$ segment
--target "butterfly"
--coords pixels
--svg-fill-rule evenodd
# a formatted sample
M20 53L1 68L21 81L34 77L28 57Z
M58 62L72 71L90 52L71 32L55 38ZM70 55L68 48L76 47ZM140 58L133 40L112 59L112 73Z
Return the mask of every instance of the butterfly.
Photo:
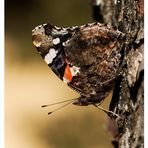
M74 99L73 104L83 106L91 105L95 105L96 107L107 97L111 90L113 90L116 79L121 73L122 67L122 54L123 52L125 35L121 32L111 26L102 24L97 22L93 23L87 24L86 25L70 27L64 28L55 26L49 23L43 24L34 28L32 31L32 39L33 43L44 60L56 75L64 82L70 87L80 93L80 98Z

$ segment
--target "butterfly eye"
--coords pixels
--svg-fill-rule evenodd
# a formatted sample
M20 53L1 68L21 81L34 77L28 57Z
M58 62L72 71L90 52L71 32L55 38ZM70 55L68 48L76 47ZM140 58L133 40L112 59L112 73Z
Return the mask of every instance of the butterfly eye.
M105 37L101 37L100 40L101 44L106 45L110 42L110 39Z

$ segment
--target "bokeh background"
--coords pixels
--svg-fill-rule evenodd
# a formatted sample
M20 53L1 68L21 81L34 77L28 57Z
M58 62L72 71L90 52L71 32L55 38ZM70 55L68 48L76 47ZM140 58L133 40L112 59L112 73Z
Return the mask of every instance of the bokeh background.
M110 134L106 130L107 115L93 106L81 107L70 105L48 116L47 113L56 107L42 108L40 107L41 105L51 103L76 97L78 97L78 94L69 88L55 76L42 59L32 44L31 37L31 30L36 26L48 22L55 24L55 25L64 27L85 24L89 22L93 22L92 16L92 12L90 4L90 0L48 0L5 0L5 148L80 148L111 148L112 146L110 142L111 138ZM108 107L109 99L106 99L104 105L106 109Z

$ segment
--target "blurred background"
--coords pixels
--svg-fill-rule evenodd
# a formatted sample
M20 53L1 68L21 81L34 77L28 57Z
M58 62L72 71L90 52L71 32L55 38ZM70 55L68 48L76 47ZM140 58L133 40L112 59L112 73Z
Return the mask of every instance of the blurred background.
M46 108L40 108L41 105L74 98L79 96L77 93L69 88L55 76L42 59L36 50L32 43L31 36L31 30L36 26L44 23L49 22L55 25L65 27L86 24L94 21L92 18L92 12L90 4L90 0L61 0L63 1L55 0L43 0L45 1L37 0L5 0L5 148L73 148L111 148L112 146L110 142L111 137L106 128L107 119L108 119L107 115L93 106L82 107L70 105L48 116L47 113L55 108L54 106ZM103 106L107 109L109 101L109 97L105 102Z

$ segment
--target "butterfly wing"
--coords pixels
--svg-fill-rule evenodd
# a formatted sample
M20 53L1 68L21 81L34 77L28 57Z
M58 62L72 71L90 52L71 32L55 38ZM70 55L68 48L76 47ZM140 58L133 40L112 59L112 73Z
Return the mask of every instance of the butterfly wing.
M53 71L59 78L65 82L69 82L72 81L72 75L68 61L66 60L66 56L64 52L62 43L66 41L71 35L68 31L62 28L53 26L54 25L48 24L42 24L44 25L37 26L32 32L32 39L33 43L37 49L39 53L43 58L44 60Z
M95 23L91 24L88 24L79 28L79 30L66 42L64 50L69 62L73 65L80 68L79 73L73 77L74 85L85 92L81 99L80 99L74 104L81 105L85 105L89 104L98 103L102 101L109 93L114 88L114 84L116 79L120 74L120 69L119 71L122 61L122 50L123 48L125 35L119 31L109 26L103 25L99 23Z
M83 94L75 104L80 105L86 105L100 102L108 95L109 91L113 89L114 82L116 77L118 73L118 68L121 62L121 51L123 43L124 35L120 31L116 30L109 26L107 26L97 23L88 24L83 26L78 27L62 28L54 26L50 24L44 24L35 28L32 32L32 37L33 43L45 61L58 77L74 89Z

